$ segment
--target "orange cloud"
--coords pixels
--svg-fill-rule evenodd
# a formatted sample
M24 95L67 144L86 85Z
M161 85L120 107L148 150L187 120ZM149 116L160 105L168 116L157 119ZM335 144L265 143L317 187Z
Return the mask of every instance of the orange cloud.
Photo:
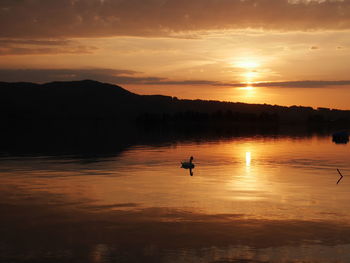
M292 30L309 30L330 29L339 30L350 29L350 0L324 0L320 1L312 0L245 0L240 1L218 0L87 0L54 0L50 1L30 0L2 0L0 4L0 37L23 38L70 37L125 36L168 36L176 33L203 30L236 29L256 28L261 29Z
M40 55L55 54L91 54L97 50L98 48L94 46L83 45L76 41L68 40L43 40L21 39L0 39L0 56L13 55L32 55L36 54Z

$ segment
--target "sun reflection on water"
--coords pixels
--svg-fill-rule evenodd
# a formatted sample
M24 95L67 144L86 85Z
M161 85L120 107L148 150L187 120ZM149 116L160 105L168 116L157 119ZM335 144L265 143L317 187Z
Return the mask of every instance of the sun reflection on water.
M251 163L251 152L246 152L246 158L245 156L246 160L246 167L250 167Z

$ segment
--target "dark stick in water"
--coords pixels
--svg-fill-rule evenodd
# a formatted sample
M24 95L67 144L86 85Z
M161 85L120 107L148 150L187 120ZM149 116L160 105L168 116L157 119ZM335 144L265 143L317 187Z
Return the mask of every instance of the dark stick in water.
M338 172L341 177L340 178L337 182L337 184L342 180L343 176L339 170L338 168L337 170Z

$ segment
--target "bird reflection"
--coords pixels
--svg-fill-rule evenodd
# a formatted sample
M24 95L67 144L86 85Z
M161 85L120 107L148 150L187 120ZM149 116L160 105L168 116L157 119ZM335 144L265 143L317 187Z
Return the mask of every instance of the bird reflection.
M189 169L190 176L193 176L193 170L195 167L194 163L192 162L194 158L193 157L192 155L187 163L186 161L182 162L181 163L181 168L188 169Z
M339 170L338 168L337 170L340 176L339 180L337 182L337 186L339 183L343 178L343 176Z

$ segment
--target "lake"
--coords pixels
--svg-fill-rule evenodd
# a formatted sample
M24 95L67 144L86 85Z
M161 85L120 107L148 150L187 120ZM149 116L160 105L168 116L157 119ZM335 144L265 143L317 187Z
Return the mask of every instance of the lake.
M77 154L11 154L4 152L0 158L0 262L138 262L242 262L247 263L286 262L350 262L350 177L350 145L340 145L332 143L331 137L326 135L298 136L278 136L240 136L231 138L174 140L167 142L130 145L114 153L84 156ZM190 156L194 157L195 168L191 171L180 168L180 161L188 160ZM336 168L345 176L338 184L339 175Z

